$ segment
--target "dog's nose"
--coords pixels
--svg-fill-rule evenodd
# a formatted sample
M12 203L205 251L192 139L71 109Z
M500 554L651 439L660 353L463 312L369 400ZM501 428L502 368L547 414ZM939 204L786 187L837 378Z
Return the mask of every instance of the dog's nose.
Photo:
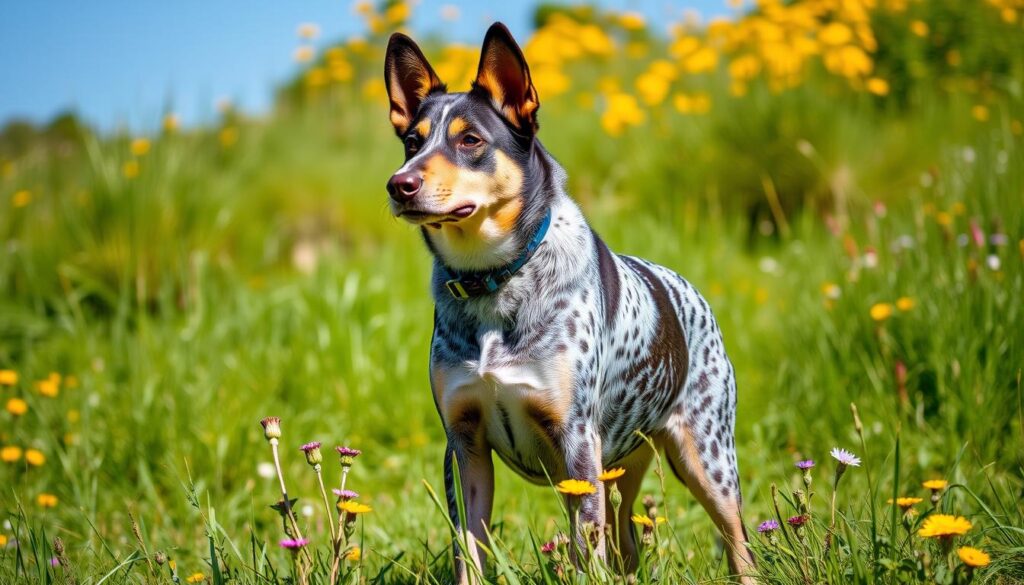
M393 175L387 183L387 190L391 198L400 203L404 203L410 200L420 191L423 181L417 172L404 172Z

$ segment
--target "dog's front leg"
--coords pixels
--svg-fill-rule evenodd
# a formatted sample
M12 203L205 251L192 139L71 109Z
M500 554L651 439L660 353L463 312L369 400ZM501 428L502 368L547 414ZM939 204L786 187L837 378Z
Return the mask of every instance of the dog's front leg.
M570 515L571 529L575 545L572 552L577 562L587 559L591 550L598 559L605 559L605 497L603 483L596 478L601 472L601 441L592 425L587 424L581 429L577 428L570 430L565 444L566 468L567 474L570 478L590 482L596 489L595 493L578 496L574 495L566 495L566 502Z
M482 582L483 569L482 552L478 544L487 544L493 500L494 472L490 448L481 441L466 441L464 437L450 436L444 458L444 477L449 515L458 535L454 547L456 584L465 585ZM465 527L459 517L455 483L455 463L457 463L465 512ZM459 541L466 542L468 550L463 551ZM469 561L474 567L466 566Z

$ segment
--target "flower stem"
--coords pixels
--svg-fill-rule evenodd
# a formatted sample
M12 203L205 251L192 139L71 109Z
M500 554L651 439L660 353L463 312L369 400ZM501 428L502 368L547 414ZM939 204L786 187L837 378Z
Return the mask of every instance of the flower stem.
M319 486L323 499L323 501L328 518L328 524L331 530L332 540L332 544L337 538L334 526L334 516L332 512L323 482L321 470L319 464L315 468Z
M291 508L291 504L287 492L280 463L278 447L278 441L275 437L269 440L271 446L275 467L279 481L282 497L282 505L295 533L297 539L303 539L297 520ZM303 551L308 561L312 561L312 558L304 546Z

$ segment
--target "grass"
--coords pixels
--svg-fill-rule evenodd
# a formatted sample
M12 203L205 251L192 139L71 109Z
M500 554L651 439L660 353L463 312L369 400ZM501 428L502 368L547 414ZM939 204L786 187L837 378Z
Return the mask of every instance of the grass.
M164 133L141 155L131 155L131 136L87 137L68 148L42 146L14 159L1 181L0 368L17 371L18 382L0 387L1 400L24 399L25 414L1 413L0 444L41 451L46 463L32 466L24 456L0 466L0 506L7 545L0 549L0 580L45 583L73 574L83 583L168 581L168 564L153 567L157 551L174 560L181 581L197 572L212 582L273 583L293 575L273 504L281 497L258 421L268 414L283 418L282 462L304 533L315 542L313 579L325 580L330 534L316 482L297 447L311 439L363 449L347 481L375 509L356 524L362 556L351 577L379 583L442 582L449 576L449 526L432 490L440 490L443 435L425 377L433 307L427 293L430 260L416 232L388 215L382 183L401 159L383 107L345 89L328 100L285 108L259 121L227 114L220 127ZM956 542L986 549L994 560L977 578L1009 583L1024 580L1024 484L1021 383L1024 274L1024 150L1011 125L1022 113L1019 96L999 103L988 121L973 119L969 96L924 93L907 109L860 94L829 100L827 81L817 78L780 96L758 88L741 100L712 84L715 107L705 116L667 117L612 139L569 97L543 102L541 139L570 173L570 191L614 250L655 260L682 273L707 295L724 333L740 386L737 439L747 527L799 514L797 458L818 460L804 541L791 529L753 539L765 582L950 582L967 578L939 545L913 535L931 506L921 481L939 477L951 481L936 508L971 519L975 528ZM498 464L491 577L506 583L573 581L577 569L538 549L568 524L556 493L528 485ZM728 578L709 520L679 482L652 472L644 485L666 522L651 535L639 582L712 582ZM846 471L838 490L837 523L827 552L833 445L856 451L865 463ZM919 516L906 518L885 500L906 494L924 497ZM55 372L63 376L57 397L42 395L34 383ZM334 457L326 457L325 479L336 482ZM590 579L607 579L602 567L584 567ZM56 507L40 506L39 494L56 495ZM124 164L138 160L139 175L126 177ZM892 313L883 320L871 317L879 303ZM5 205L27 190L26 206ZM66 552L51 550L59 535Z

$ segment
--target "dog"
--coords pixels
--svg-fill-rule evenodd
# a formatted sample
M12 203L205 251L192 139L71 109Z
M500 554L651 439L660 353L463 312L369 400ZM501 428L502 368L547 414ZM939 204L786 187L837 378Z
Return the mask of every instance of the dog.
M525 57L506 26L496 22L485 34L476 79L467 93L449 93L415 42L400 32L391 36L386 53L384 74L390 105L390 120L405 149L405 162L386 183L393 215L419 227L434 262L431 286L435 303L429 372L434 401L446 432L444 475L449 514L468 551L456 547L455 577L462 584L482 576L482 545L487 542L494 491L493 452L524 479L540 484L571 478L592 482L597 492L580 497L572 528L575 541L586 549L585 530L595 555L605 557L605 526L620 526L618 548L631 572L638 564L638 550L629 521L644 473L654 454L637 431L651 437L723 535L730 570L747 583L753 564L741 518L741 497L734 443L736 390L734 370L725 353L722 336L706 300L687 281L669 269L638 258L613 254L590 226L565 189L566 173L537 139L539 101ZM627 471L616 483L623 499L616 518L598 474L615 466ZM466 524L460 525L455 478L460 478Z

